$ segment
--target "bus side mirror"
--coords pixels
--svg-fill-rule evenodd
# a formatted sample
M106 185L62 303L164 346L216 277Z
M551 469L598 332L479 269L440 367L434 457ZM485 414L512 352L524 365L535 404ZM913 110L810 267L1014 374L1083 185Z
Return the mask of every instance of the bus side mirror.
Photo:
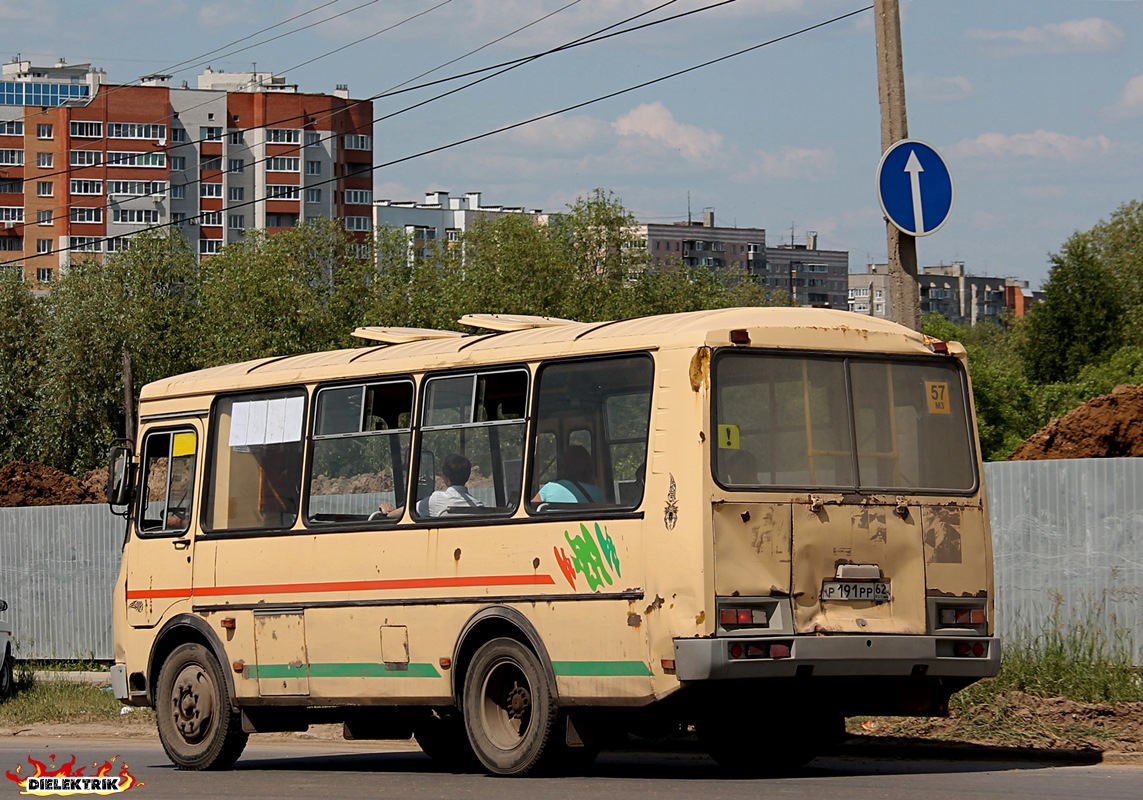
M4 612L8 609L8 605L6 601L2 600L0 600L0 613Z
M107 494L109 506L128 506L132 500L133 484L132 453L130 447L120 446L113 446L110 451Z

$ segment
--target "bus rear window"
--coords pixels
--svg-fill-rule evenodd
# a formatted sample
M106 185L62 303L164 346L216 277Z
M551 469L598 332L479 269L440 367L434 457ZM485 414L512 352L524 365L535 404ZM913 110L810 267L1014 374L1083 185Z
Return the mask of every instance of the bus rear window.
M716 363L714 474L726 488L784 486L843 490L967 492L976 488L975 461L962 372L953 362L735 353L723 355Z

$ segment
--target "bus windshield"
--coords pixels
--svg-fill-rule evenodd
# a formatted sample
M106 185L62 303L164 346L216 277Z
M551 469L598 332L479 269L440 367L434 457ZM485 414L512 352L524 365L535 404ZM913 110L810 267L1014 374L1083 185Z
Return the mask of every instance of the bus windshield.
M718 482L726 488L801 487L855 491L971 493L976 487L975 460L962 370L954 362L827 356L801 356L731 352L716 358L714 377L716 440L712 462Z

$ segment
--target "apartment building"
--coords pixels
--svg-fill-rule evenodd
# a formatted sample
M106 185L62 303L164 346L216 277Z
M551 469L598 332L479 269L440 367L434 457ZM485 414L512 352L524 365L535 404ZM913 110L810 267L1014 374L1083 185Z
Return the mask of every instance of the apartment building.
M921 313L937 313L959 325L971 325L984 321L1001 322L1006 315L1022 316L1037 297L1030 289L1028 281L1021 279L971 275L962 261L949 264L923 266L917 278ZM884 264L868 264L864 273L854 273L849 276L849 311L894 320L889 297L888 266Z
M766 248L766 259L765 284L768 288L782 290L788 293L792 304L797 306L842 309L847 309L849 281L849 251L819 249L818 236L815 231L807 231L805 243L785 243Z
M376 229L389 228L404 231L409 240L409 256L428 255L434 247L451 246L460 241L462 234L473 227L479 219L490 219L509 214L527 214L540 223L547 223L548 215L540 209L528 210L522 207L483 204L481 192L468 192L460 196L451 196L450 191L437 191L426 192L423 202L379 199L373 205L373 223Z
M765 230L760 228L721 227L716 225L713 209L704 209L701 220L690 220L671 223L648 223L639 225L638 236L645 239L652 266L668 266L681 263L691 267L706 267L711 269L734 268L756 275L764 274L766 253Z
M175 224L201 256L217 254L226 243L242 241L251 229L280 230L308 220L336 217L364 241L372 229L372 102L350 100L346 86L339 86L332 95L304 93L271 72L226 73L205 69L196 86L171 87L171 75L150 75L131 85L107 84L105 73L86 64L37 67L22 59L2 65L0 77L0 262L20 265L26 280L49 285L76 255L106 254L128 247L132 235L146 228Z

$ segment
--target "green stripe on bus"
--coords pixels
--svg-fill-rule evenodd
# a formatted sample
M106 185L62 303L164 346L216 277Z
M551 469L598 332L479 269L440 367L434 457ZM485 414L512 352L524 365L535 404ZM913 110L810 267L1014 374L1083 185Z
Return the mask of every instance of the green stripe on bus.
M409 663L406 669L391 669L384 664L374 663L349 663L347 664L310 664L308 668L308 676L312 678L373 677L413 678L440 677L440 672L430 663ZM307 673L305 666L297 667L286 665L250 665L246 670L248 677L252 679L263 678L270 679L306 677Z
M552 664L555 675L570 677L644 677L651 676L652 672L646 663L639 661L554 661Z

